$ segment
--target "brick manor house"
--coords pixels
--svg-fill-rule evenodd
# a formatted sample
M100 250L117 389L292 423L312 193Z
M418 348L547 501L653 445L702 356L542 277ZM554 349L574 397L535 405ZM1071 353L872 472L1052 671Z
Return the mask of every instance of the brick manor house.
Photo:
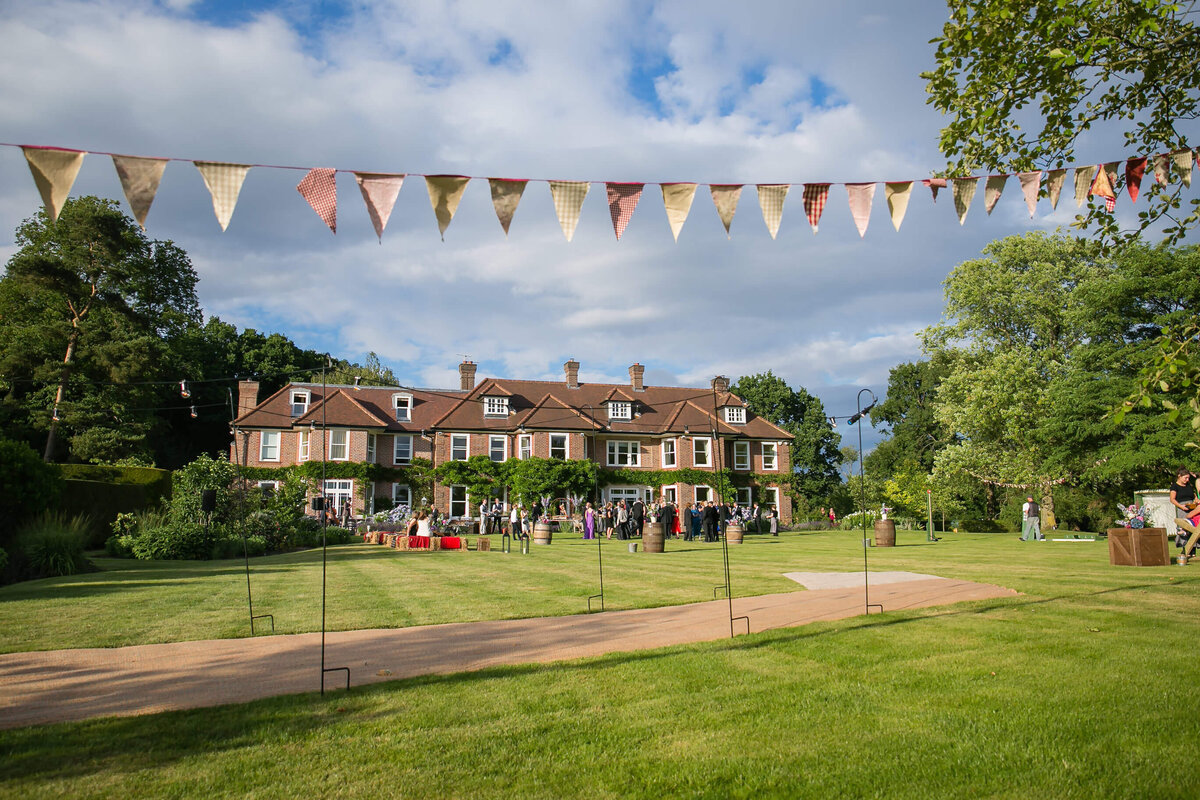
M604 485L601 491L603 501L625 499L668 500L679 504L717 499L715 480L695 483L696 471L715 473L719 467L734 472L738 504L778 508L783 523L791 520L791 499L782 487L791 471L790 433L750 412L743 400L729 392L729 380L718 375L707 388L644 386L642 364L629 366L629 384L581 384L577 360L564 363L564 380L557 382L489 378L476 383L476 365L468 360L459 365L460 388L444 390L290 383L260 403L256 381L240 381L236 428L241 436L231 444L231 460L249 467L283 467L311 460L363 462L399 468L425 458L435 465L483 454L496 461L532 458L591 459L602 469L688 471L692 479L662 486L656 497L651 486L634 483ZM341 512L348 503L355 514L374 511L375 498L386 497L398 504L420 503L407 484L386 482L357 487L355 479L326 479L325 494ZM455 518L469 517L482 498L470 497L465 486L435 484L429 502Z

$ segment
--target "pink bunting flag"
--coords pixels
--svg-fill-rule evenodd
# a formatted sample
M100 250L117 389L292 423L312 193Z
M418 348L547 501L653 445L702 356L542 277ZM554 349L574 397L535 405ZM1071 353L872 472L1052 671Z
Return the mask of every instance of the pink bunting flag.
M52 224L56 222L60 210L68 197L85 155L85 151L66 150L58 148L31 146L22 146L22 150L26 158L36 185L41 196L48 216Z
M1019 173L1018 176L1022 191L1031 219L1034 217L1035 211L1040 188L1040 183L1042 172L1040 170L1032 172Z
M356 172L354 175L378 238L381 244L382 234L390 217L396 199L406 176L402 174L381 174Z
M876 187L876 183L847 183L845 185L848 195L849 206L851 214L861 238L864 238L868 226L871 206Z
M1136 157L1128 159L1126 163L1125 176L1126 184L1131 202L1135 202L1140 193L1140 185L1144 175L1148 160L1146 157Z
M943 178L930 178L928 179L923 179L922 182L926 187L930 188L933 202L936 203L939 190L947 187L947 179Z
M331 168L314 168L309 171L305 177L297 186L297 190L335 235L336 234L337 216L336 170Z
M831 184L825 183L815 183L813 184L804 184L803 195L803 203L806 215L814 234L818 232L818 225L826 204Z
M113 155L112 159L126 197L142 230L145 231L145 221L156 193L168 159Z
M619 241L640 200L644 187L642 183L611 183L606 183L607 196L614 232Z
M985 208L989 217L1001 196L1008 177L1007 173L1002 175L989 175L985 185Z

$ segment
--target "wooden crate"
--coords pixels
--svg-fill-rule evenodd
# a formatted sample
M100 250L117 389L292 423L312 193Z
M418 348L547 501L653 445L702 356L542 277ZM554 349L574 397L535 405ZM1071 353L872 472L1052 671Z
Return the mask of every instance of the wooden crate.
M1108 530L1108 539L1110 564L1115 565L1140 566L1165 566L1170 564L1170 559L1165 528L1114 528Z

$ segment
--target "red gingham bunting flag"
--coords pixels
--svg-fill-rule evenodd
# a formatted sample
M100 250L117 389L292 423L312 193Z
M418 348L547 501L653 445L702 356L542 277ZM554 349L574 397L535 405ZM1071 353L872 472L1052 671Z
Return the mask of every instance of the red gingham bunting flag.
M640 200L644 186L642 183L611 183L606 183L607 196L614 232L619 241Z
M1140 185L1144 175L1148 159L1145 157L1135 157L1127 160L1125 174L1126 183L1131 202L1135 202L1140 192Z
M309 171L305 177L297 186L297 190L329 228L336 235L337 216L336 170L331 168L314 168Z
M848 198L851 214L861 238L865 237L869 221L870 210L876 186L876 183L849 183L845 185L848 194Z
M817 184L805 184L803 191L803 203L806 215L814 234L817 233L819 222L826 204L830 186L827 182Z
M390 217L396 198L405 178L405 174L381 174L356 172L354 174L374 228L381 244L382 233Z

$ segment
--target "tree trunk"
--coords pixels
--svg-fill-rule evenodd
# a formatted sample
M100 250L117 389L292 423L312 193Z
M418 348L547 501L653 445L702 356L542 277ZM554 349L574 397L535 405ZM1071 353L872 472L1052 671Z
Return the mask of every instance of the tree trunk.
M1052 518L1056 521L1054 509L1054 501L1051 487L1047 486L1041 490L1041 500L1040 507L1041 509L1040 520L1044 529Z
M64 401L66 385L69 378L80 332L79 327L74 325L70 336L64 360L64 364L54 402L54 416L58 416L58 407ZM52 417L43 458L46 463L52 462L57 443L57 433L58 421Z

